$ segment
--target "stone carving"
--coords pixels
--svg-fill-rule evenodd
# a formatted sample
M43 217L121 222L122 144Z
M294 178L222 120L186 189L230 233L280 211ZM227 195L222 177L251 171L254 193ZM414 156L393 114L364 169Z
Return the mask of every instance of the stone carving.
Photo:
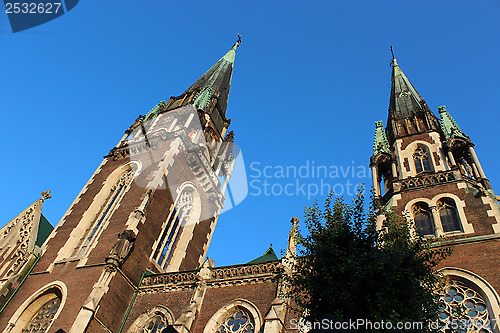
M455 176L453 171L448 171L432 174L423 174L416 177L413 177L399 181L401 190L411 189L430 186L451 182L457 180Z
M279 261L270 262L243 266L214 268L208 266L204 267L205 271L203 273L196 271L173 273L168 273L144 278L141 285L142 292L147 292L153 290L158 291L162 289L167 290L174 290L186 288L193 288L200 283L200 279L209 285L216 286L257 283L273 279L281 271L281 265ZM211 272L206 272L207 269Z
M117 267L120 267L126 259L130 253L134 244L136 237L135 233L131 230L126 230L121 232L118 236L119 240L115 244L112 249L110 253L106 258L106 263L110 264Z
M148 277L143 280L142 285L144 286L163 285L170 284L193 283L197 281L197 272L184 272L182 273L170 273L162 275L152 277Z

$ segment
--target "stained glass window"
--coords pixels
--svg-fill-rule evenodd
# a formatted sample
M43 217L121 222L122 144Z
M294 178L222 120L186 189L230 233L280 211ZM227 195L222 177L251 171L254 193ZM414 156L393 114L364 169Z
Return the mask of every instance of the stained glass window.
M440 200L437 205L439 210L442 227L444 232L457 231L461 231L461 226L457 210L455 204L452 200Z
M184 189L181 193L173 210L170 215L166 224L160 236L160 238L153 257L162 269L166 269L174 246L182 228L189 219L192 211L193 203L193 191L190 189Z
M481 295L475 290L469 287L464 283L454 280L449 280L444 287L441 294L442 302L439 315L441 326L439 332L446 332L453 327L459 332L468 332L466 333L479 332L489 333L493 332L491 318L485 301Z
M110 219L114 209L121 200L127 187L132 181L134 172L130 170L121 176L111 189L110 193L104 202L99 211L94 222L88 227L83 237L79 242L75 250L75 255L80 256L86 253L93 242L100 233L105 223Z
M219 327L216 332L219 333L254 333L255 329L255 325L253 317L248 313L241 309L236 310L231 316L227 317L224 321Z
M419 146L415 151L413 155L414 160L417 173L419 173L425 171L432 171L429 154L428 154L427 150L422 147Z
M59 308L61 301L61 299L57 297L50 300L45 303L34 315L28 323L26 327L20 332L27 333L42 333L46 332L49 326L52 322L56 313Z
M421 203L420 203L413 206L413 214L414 218L415 226L418 232L423 235L430 235L434 234L434 223L432 222L431 215L427 206Z
M164 315L160 313L156 313L156 315L145 324L141 332L142 333L161 333L164 328L166 328L168 324L166 319Z

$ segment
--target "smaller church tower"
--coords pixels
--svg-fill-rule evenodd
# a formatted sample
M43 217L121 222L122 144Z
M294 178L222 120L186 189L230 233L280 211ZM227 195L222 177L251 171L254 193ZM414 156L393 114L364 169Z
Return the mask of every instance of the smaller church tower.
M434 114L403 72L395 59L392 59L392 80L387 124L385 130L382 121L376 121L374 153L370 160L375 200L378 207L378 226L382 228L385 213L389 210L405 214L414 221L417 232L434 240L433 247L451 246L454 252L442 265L441 271L447 278L447 285L443 290L445 305L440 319L449 320L456 309L468 309L462 317L470 321L480 319L486 322L500 316L500 277L497 272L500 265L500 206L476 154L473 142L461 129L444 106L439 107L439 120ZM492 325L479 326L489 331L498 332Z
M0 315L0 332L8 333L23 332L121 332L126 317L142 279L148 274L196 270L204 261L225 197L224 193L234 164L233 143L234 134L227 131L230 121L226 116L227 103L238 42L199 79L182 94L158 105L144 116L139 116L118 143L106 156L40 249L35 266Z

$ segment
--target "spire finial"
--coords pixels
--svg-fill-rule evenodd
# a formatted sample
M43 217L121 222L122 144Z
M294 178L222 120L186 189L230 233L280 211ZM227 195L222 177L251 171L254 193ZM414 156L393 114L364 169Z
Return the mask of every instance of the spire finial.
M52 196L50 194L50 190L42 192L41 191L41 196L42 196L41 200L43 201L47 199L52 198Z
M238 39L235 44L237 46L241 45L242 44L241 37L242 39L242 35L239 34L239 33L237 33Z
M392 61L391 65L397 65L397 59L395 59L392 46L390 46L390 49L392 57Z

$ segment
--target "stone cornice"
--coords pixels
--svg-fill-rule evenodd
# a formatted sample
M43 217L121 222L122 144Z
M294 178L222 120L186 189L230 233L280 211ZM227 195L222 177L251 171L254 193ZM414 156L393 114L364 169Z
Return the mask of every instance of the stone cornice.
M232 285L242 285L260 283L274 280L281 269L281 262L278 260L275 261L255 264L249 264L212 268L208 268L208 272L203 273L199 270L161 274L145 277L140 288L141 293L190 289L194 289L199 284L205 284L212 287L222 287Z

